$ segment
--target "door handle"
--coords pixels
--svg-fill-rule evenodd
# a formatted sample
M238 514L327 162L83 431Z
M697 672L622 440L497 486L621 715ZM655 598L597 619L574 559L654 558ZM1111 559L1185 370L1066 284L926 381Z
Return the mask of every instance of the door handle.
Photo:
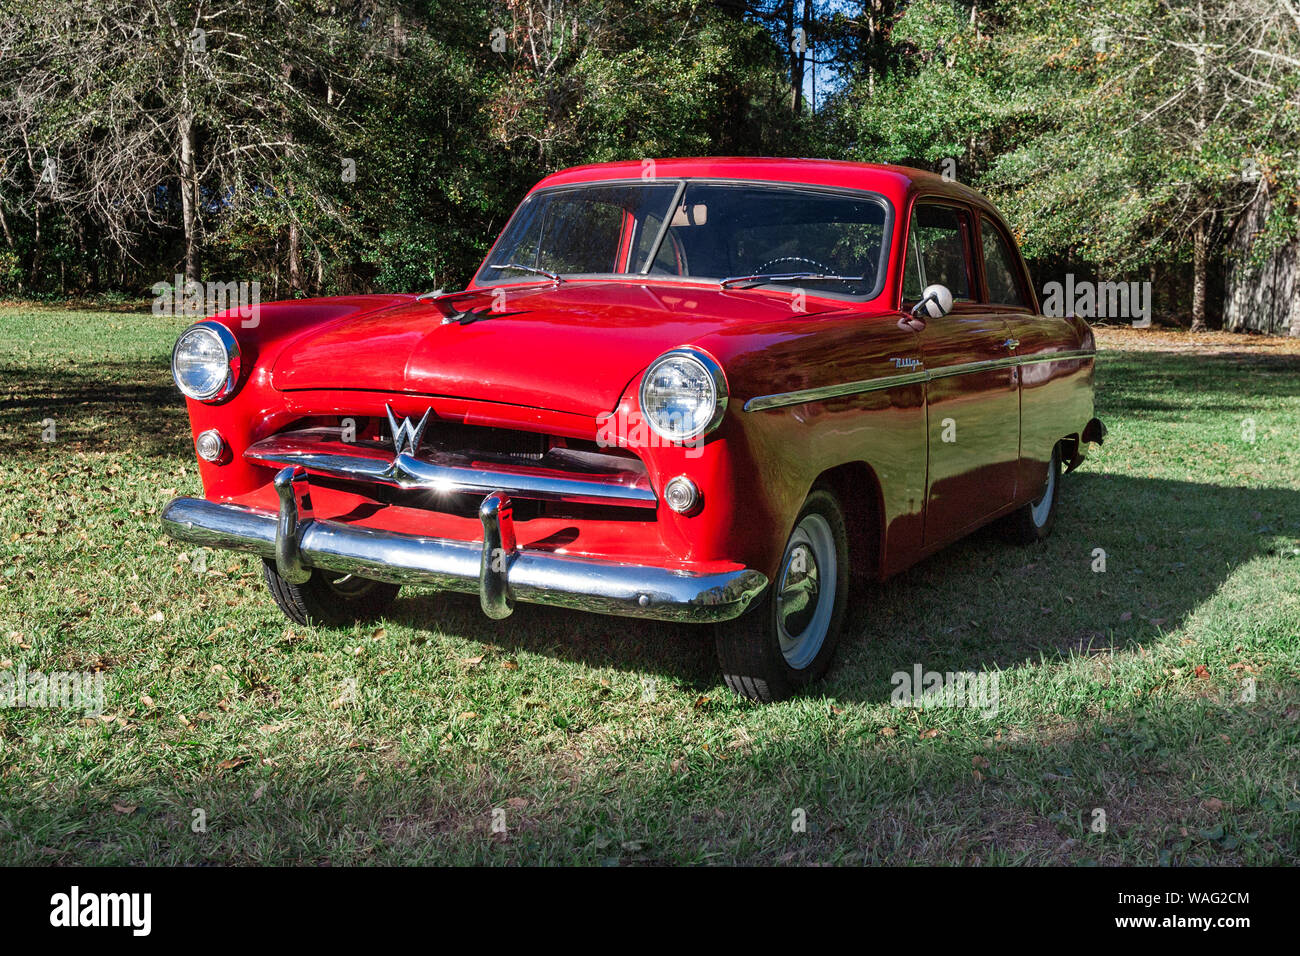
M1008 338L1001 344L1010 351L1016 349L1020 343L1018 339L1012 338Z

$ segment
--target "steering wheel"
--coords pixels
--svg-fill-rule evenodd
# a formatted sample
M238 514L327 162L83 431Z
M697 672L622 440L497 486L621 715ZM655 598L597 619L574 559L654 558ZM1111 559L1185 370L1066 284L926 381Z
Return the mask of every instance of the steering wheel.
M805 263L815 266L822 274L831 274L832 270L823 264L809 258L791 256L773 258L757 268L756 273L766 273L769 267L779 262Z

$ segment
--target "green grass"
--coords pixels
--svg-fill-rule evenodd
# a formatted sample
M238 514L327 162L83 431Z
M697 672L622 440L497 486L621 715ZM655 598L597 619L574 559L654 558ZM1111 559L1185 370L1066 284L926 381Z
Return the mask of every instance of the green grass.
M1300 862L1300 357L1109 350L1099 359L1099 412L1111 429L1105 448L1066 481L1054 536L1045 546L1021 550L981 533L884 585L856 595L838 666L818 695L767 707L732 697L718 681L709 632L523 606L505 623L485 620L472 596L405 593L383 624L344 630L290 626L271 602L253 558L188 550L161 535L156 515L172 494L199 494L184 412L166 365L181 319L11 307L0 312L0 670L102 670L108 705L102 718L67 710L0 709L0 863L874 863L1251 864ZM919 663L932 670L1000 670L1000 712L988 720L972 710L891 708L891 674ZM1255 701L1241 701L1242 678L1256 679ZM1106 832L1091 832L1094 807L1106 812ZM1106 572L1092 571L1094 548L1106 550ZM56 441L42 441L44 419L55 419ZM795 809L806 811L806 833L792 830ZM505 833L493 832L493 809L504 810ZM1244 418L1255 421L1255 442L1243 440Z

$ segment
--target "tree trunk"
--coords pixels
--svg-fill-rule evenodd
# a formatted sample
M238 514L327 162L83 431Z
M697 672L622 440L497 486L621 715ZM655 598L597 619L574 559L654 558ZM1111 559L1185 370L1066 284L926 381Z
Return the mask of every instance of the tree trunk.
M796 80L796 74L801 57L795 50L795 16L796 0L783 0L782 11L784 15L786 52L790 62L790 101L792 111L794 111L797 100L799 84Z
M288 232L288 282L291 296L303 289L301 254L300 245L300 230L297 221L291 221Z
M1264 229L1272 210L1273 198L1265 180L1256 195L1230 228L1226 247L1228 264L1224 300L1224 328L1229 331L1300 335L1300 234L1270 251L1255 265L1251 260L1257 238Z
M1193 239L1193 283L1191 332L1207 331L1206 314L1208 261L1208 232L1204 217L1196 223Z
M791 25L791 109L796 117L801 115L804 97L803 91L809 31L811 23L811 0L804 0L801 21L803 41L796 50L793 41L793 27L794 13L797 0L790 0L788 11L788 21Z
M180 185L185 251L183 261L186 280L197 281L199 277L199 246L197 232L197 207L198 191L193 122L193 116L187 111L183 111L178 118L178 133L180 141Z
M33 251L29 274L29 284L33 289L37 287L43 252L41 229L42 224L41 213L41 204L38 199L33 208L33 220L34 224L33 239Z
M294 186L292 180L286 176L284 194L287 201L286 209L289 219L287 249L288 288L291 297L304 290L301 250L301 231L293 206ZM288 155L292 155L295 136L291 124L288 107L281 110L284 126L284 137L288 145ZM286 87L292 86L293 64L285 63L282 67L281 74ZM397 37L400 30L400 15L394 13L394 36Z

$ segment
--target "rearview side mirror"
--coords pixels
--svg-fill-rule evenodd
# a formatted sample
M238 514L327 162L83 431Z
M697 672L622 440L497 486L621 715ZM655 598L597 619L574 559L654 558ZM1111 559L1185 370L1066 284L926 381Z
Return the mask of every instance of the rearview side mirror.
M949 289L941 284L931 284L923 290L921 298L912 310L912 315L922 319L942 317L951 311L953 304L953 298Z

